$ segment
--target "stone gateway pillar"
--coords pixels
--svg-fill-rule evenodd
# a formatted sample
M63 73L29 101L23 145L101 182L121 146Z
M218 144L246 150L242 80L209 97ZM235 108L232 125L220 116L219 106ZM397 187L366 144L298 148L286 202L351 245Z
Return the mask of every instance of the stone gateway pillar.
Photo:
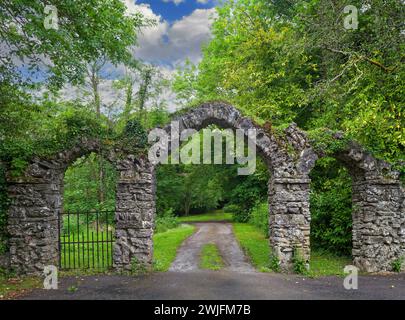
M113 254L113 265L116 270L121 271L130 270L134 264L140 264L146 267L151 267L153 258L153 233L155 214L155 170L151 163L145 158L136 158L130 155L121 160L117 161L117 169L119 173L119 180L117 184L116 197L116 212L115 216L116 224L115 237L116 237Z
M278 260L282 270L287 271L292 270L293 259L294 255L303 260L309 267L310 249L310 217L309 202L310 180L306 179L280 178L270 178L269 183L269 227L270 243L271 249Z
M395 181L381 178L382 179L359 181L353 183L353 248L352 252L354 264L362 270L369 272L375 272L385 270L391 271L393 262L397 259L405 259L405 217L404 206L401 205L404 200L404 194L399 181Z
M58 163L50 161L34 161L27 169L23 177L16 178L8 177L8 195L11 202L8 212L8 230L10 237L9 241L10 251L10 267L19 274L42 274L45 265L51 265L58 266L59 262L58 235L58 219L62 204L62 192L63 170Z

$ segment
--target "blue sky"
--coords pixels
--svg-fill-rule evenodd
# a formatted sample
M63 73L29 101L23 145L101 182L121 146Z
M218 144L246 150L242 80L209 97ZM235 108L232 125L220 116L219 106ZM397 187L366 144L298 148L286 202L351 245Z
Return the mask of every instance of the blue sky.
M167 1L161 0L138 0L137 3L140 4L149 4L152 9L156 14L160 15L167 21L171 23L176 20L180 20L182 17L190 15L195 9L208 9L214 7L216 0L200 0L200 2L196 0L165 0ZM177 1L180 3L174 3Z
M211 34L210 27L212 22L212 18L215 14L215 4L219 0L124 0L127 6L129 12L141 12L144 16L158 21L157 26L143 29L142 33L139 37L139 45L135 52L135 56L143 61L147 62L170 69L182 64L186 59L190 59L194 63L198 63L201 58L201 47L210 40Z
M214 6L219 0L122 0L126 5L128 14L141 12L145 17L156 20L157 25L143 29L138 38L138 46L134 48L133 54L138 59L155 66L160 70L163 77L170 79L177 68L182 66L188 58L192 63L198 64L202 57L202 46L211 40L211 25L216 12ZM119 78L124 70L110 65L104 70L112 75L105 78L100 85L100 94L103 104L120 106L121 99L112 85L115 77ZM169 89L160 95L159 99L166 101L169 111L175 111L177 107L174 93ZM68 100L80 96L80 90L69 86L62 92L62 96Z

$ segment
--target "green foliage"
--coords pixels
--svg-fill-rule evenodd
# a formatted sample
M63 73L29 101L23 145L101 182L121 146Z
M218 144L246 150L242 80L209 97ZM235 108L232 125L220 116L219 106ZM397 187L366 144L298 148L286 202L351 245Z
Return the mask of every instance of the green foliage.
M234 223L233 228L235 235L242 249L250 259L251 263L260 271L268 272L272 264L270 260L271 254L270 246L269 245L269 241L262 232L252 225L244 223Z
M357 140L376 155L394 163L404 159L405 133L403 101L404 91L403 81L405 69L402 62L404 45L402 34L403 7L400 1L394 0L375 2L367 8L359 11L359 29L346 31L343 27L345 0L337 0L332 7L328 2L315 0L276 1L260 0L230 0L217 8L217 18L212 25L213 39L203 50L203 60L196 66L187 63L185 70L178 72L173 87L184 106L205 100L222 99L229 101L260 123L268 122L274 126L281 126L293 121L303 128L320 134L319 148L323 147L324 132L321 128L342 131L345 136ZM363 8L363 1L357 0L350 3L358 8ZM333 151L337 146L326 144Z
M270 256L268 266L269 269L275 272L280 272L281 270L280 266L280 262L278 258L274 253L270 253Z
M4 166L0 163L0 255L1 255L7 251L8 247L8 237L6 228L7 226L7 209L9 204L9 200L7 194L5 175L5 170Z
M45 6L50 2L39 0L8 0L3 2L0 11L0 32L7 48L7 55L2 55L2 63L0 69L3 79L9 79L14 84L19 84L27 82L27 74L41 73L43 81L60 88L63 83L69 82L76 84L82 81L86 71L88 62L95 61L102 58L106 58L114 64L130 64L133 59L130 47L136 44L138 27L151 23L138 13L128 15L126 5L120 0L103 1L99 0L90 1L84 0L75 1L74 6L70 0L61 0L55 3L58 19L58 29L45 29L44 20L48 16L44 11ZM23 68L20 61L24 61Z
M401 272L402 267L402 263L403 265L405 258L403 257L399 257L401 258L398 258L393 261L392 260L391 266L393 271L396 272Z
M115 193L117 178L117 173L114 167L107 161L93 153L86 157L80 158L66 170L64 178L64 210L71 212L90 212L96 210L111 211L115 211ZM100 169L102 169L102 181L99 177Z
M220 254L218 248L215 244L209 243L211 244L206 244L202 247L201 251L200 260L200 269L218 270L222 269L224 265L224 263Z
M215 209L223 197L223 191L221 179L221 171L218 166L204 165L187 165L181 164L179 165L161 165L157 170L157 208L158 212L163 212L171 208L175 213L187 215L193 212L202 212Z
M279 259L270 251L272 251L269 245L269 241L259 229L252 225L244 223L234 223L233 227L235 235L243 250L257 269L262 272L268 272L273 271L278 272L280 269ZM351 264L351 258L338 256L335 254L322 250L316 249L311 250L310 271L306 270L306 266L305 263L299 262L300 268L296 267L301 271L304 271L304 274L312 277L332 275L343 275L343 270L346 265Z
M124 128L123 132L118 139L118 143L123 149L133 153L138 154L140 150L144 150L146 148L148 141L147 134L144 128L141 123L138 119L130 119L126 124Z
M11 129L11 123L7 123L16 117L20 117L22 110L15 111L3 117L0 112L0 119L5 125L1 127L0 132L2 135L2 143L0 146L0 159L10 164L13 175L19 175L24 170L28 160L35 156L44 157L52 156L58 152L71 148L79 143L82 138L98 138L102 140L111 138L114 134L109 128L108 124L105 118L99 118L92 112L83 107L76 107L69 104L61 104L57 106L52 103L38 106L36 110L30 111L26 111L32 119L19 120L21 126Z
M148 272L148 268L145 263L141 261L135 256L133 256L131 260L131 274L134 275L142 275Z
M333 275L344 276L344 267L352 264L352 260L350 256L343 256L337 255L331 252L320 249L312 249L311 252L310 269L308 275L312 277L315 276L322 276Z
M321 158L317 163L311 174L312 181L310 198L311 220L311 245L315 248L322 248L341 255L350 256L352 247L351 232L352 221L351 188L351 180L346 170L333 158Z
M229 212L232 214L232 220L235 222L242 222L240 223L247 222L249 219L249 211L247 210L242 209L241 207L235 204L227 204L223 209L224 211Z
M267 202L257 203L255 206L252 210L249 219L249 223L253 225L261 231L268 237L269 235L269 213L268 202L266 201Z
M311 144L313 148L317 153L329 156L333 156L338 152L344 150L348 145L350 139L347 135L343 136L342 132L335 132L329 129L325 128L320 128L309 131L308 134ZM339 135L339 139L336 139L337 135Z
M168 231L156 234L155 233L153 237L154 247L154 262L153 269L156 271L167 271L174 260L176 256L178 247L182 244L184 240L190 236L195 231L195 226L183 224L176 228L168 230Z
M267 194L268 172L267 168L262 160L259 157L256 162L256 170L253 174L246 176L239 176L233 171L227 174L232 174L229 179L226 190L228 195L225 200L226 200L228 204L235 205L228 207L234 215L234 221L239 222L248 222L252 210L256 203L267 199ZM236 165L234 171L237 168Z
M161 215L158 214L156 218L155 225L155 232L158 233L164 232L170 229L172 229L178 227L179 223L179 222L178 218L174 216L173 211L174 210L169 209Z
M232 214L229 212L224 210L218 209L220 210L216 210L201 214L195 214L188 216L183 216L178 219L181 222L198 222L217 221L221 221L221 222L225 221L229 222L232 221Z
M301 254L300 250L297 248L295 248L293 252L292 262L293 264L293 271L298 274L304 275L307 274L308 270L307 269L307 265Z

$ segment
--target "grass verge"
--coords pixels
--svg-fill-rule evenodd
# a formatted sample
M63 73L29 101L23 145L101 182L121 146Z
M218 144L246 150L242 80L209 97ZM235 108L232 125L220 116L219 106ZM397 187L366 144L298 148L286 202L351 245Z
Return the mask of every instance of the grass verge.
M183 217L179 217L179 221L182 222L198 222L217 221L227 221L231 222L232 220L232 214L223 212L223 210L216 210L211 212L203 214L193 215Z
M154 271L159 271L163 272L168 270L171 264L176 256L177 250L184 240L190 236L195 231L195 226L183 224L176 228L160 233L155 234L153 238L154 244L154 265L153 267Z
M233 227L235 235L240 245L245 253L250 259L255 268L262 272L271 272L270 249L268 240L261 231L254 226L244 223L234 223ZM352 264L350 257L342 257L317 249L311 250L310 269L305 275L312 277L326 276L331 275L336 275L340 276L344 274L343 270L346 265Z
M347 265L351 265L352 261L350 257L337 256L325 251L318 249L311 250L310 268L309 273L308 271L309 276L322 276L333 275L344 276L343 268Z
M268 241L262 232L254 226L244 223L233 223L233 227L235 235L242 249L245 253L250 259L251 263L255 266L256 269L262 272L270 272L270 250Z
M38 277L14 277L0 276L0 300L15 299L31 290L35 288L40 288L42 285L42 280Z
M200 261L200 269L218 270L222 269L224 265L222 258L219 253L219 251L216 245L214 244L205 244L202 248L201 252Z

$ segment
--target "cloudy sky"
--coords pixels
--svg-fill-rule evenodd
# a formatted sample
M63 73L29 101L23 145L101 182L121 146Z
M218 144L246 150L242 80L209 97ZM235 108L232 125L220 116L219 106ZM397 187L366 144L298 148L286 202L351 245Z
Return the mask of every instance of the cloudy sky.
M215 13L214 7L216 0L125 0L129 12L141 11L147 17L155 19L158 23L155 27L144 29L139 40L139 47L135 53L136 57L148 62L172 68L178 64L181 64L187 58L196 63L201 59L201 45L209 40L210 36L210 28L212 17Z
M218 0L121 0L126 4L129 13L141 12L146 17L154 20L158 23L152 27L144 28L139 36L138 45L134 50L134 56L144 62L157 66L166 78L171 78L176 68L181 66L187 59L196 64L201 60L201 46L208 42L211 36L210 27L212 23L212 19L215 15L215 6ZM109 65L105 73L111 74L100 85L100 96L104 105L116 105L118 109L124 99L123 95L112 88L112 82L123 74L124 68L115 68ZM61 91L63 99L74 99L82 95L82 89L67 86ZM167 90L162 94L161 99L166 101L169 111L175 111L178 107L175 102L175 95L171 90Z

